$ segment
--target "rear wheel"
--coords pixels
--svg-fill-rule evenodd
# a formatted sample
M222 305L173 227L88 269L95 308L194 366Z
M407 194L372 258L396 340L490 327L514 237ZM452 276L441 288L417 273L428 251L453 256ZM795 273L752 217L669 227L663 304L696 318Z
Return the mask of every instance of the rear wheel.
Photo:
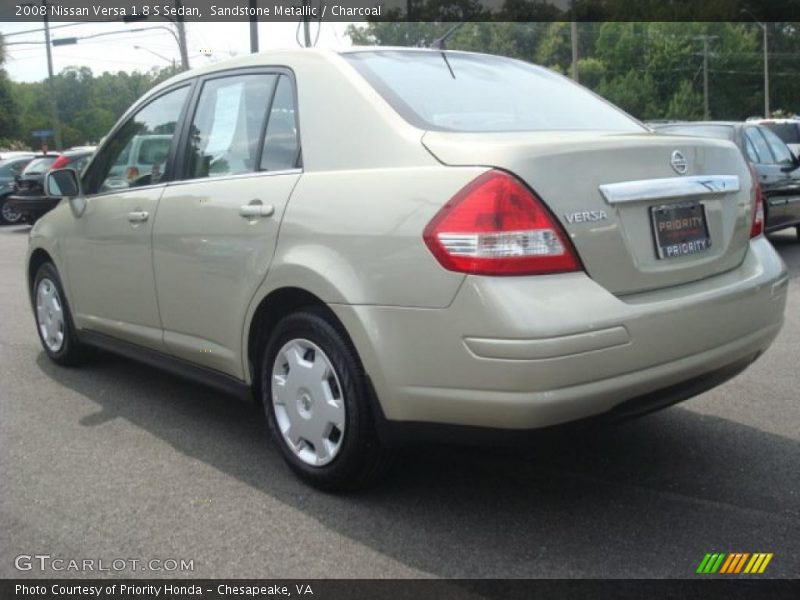
M60 365L78 365L88 357L89 349L78 341L67 301L56 268L50 263L44 263L39 268L34 280L32 292L37 328L42 345L49 358Z
M24 216L12 206L8 201L8 197L0 198L0 223L13 225L22 222Z
M353 348L347 339L328 318L323 311L311 308L291 314L278 323L267 344L261 367L262 398L272 434L286 462L298 476L311 485L325 490L344 490L360 488L371 484L386 471L391 461L391 451L381 445L375 432L367 381Z

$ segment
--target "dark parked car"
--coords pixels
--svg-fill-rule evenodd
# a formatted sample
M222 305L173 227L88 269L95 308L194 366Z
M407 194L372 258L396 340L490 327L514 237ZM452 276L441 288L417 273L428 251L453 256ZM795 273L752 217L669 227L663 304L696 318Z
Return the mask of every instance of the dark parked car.
M765 231L771 232L790 227L795 227L800 241L800 162L783 141L768 128L756 122L747 122L691 122L654 126L661 133L668 133L725 139L732 141L737 144L746 159L754 168L765 197Z
M59 202L58 198L47 197L43 189L43 181L46 174L51 169L72 168L80 173L88 162L93 152L89 150L68 150L59 155L53 154L39 157L31 162L17 179L15 189L10 199L11 206L33 222L50 210Z
M0 224L14 224L19 223L22 219L22 214L17 211L12 205L6 202L8 198L14 190L15 179L32 159L33 155L26 156L17 156L0 161Z

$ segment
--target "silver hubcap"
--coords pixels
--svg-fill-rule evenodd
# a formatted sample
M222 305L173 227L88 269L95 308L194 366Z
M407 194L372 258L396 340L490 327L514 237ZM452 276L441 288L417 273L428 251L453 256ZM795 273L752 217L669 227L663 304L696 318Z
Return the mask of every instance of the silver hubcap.
M277 426L288 446L301 461L312 466L322 466L332 462L341 448L345 430L345 405L338 377L329 359L317 345L305 339L295 339L285 344L278 353L273 364L271 389L272 399Z
M62 303L55 285L50 279L44 278L38 284L36 295L37 320L42 339L49 350L53 352L58 352L64 344L64 316Z
M14 223L21 218L21 213L15 210L12 206L7 203L3 203L2 210L2 216L5 221L9 223Z

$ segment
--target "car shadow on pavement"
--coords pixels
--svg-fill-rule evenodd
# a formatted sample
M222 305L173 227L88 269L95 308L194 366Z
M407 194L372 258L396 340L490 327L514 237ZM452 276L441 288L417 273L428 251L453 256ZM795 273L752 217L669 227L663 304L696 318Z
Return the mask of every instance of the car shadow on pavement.
M313 491L294 478L270 443L259 408L126 359L104 354L81 370L55 367L41 352L37 364L45 374L97 404L98 411L80 420L85 427L99 427L111 420L124 419L170 444L176 451L195 458L263 493L303 511L327 528L420 571L443 577L604 577L691 576L704 553L713 550L774 552L788 560L774 560L771 576L797 576L797 558L800 548L800 445L797 441L720 418L677 407L629 423L550 438L522 449L423 447L406 450L388 479L374 489L340 496Z
M768 235L768 239L779 253L789 268L790 272L790 278L795 278L800 276L800 240L793 229Z

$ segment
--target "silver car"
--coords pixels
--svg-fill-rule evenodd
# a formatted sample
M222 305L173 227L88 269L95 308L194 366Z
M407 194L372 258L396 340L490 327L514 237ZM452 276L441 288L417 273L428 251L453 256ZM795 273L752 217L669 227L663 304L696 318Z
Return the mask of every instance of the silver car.
M372 48L335 52L303 49L242 57L178 75L149 92L126 113L102 144L79 182L72 171L52 171L47 185L64 199L31 230L27 269L32 301L43 349L57 364L77 364L99 346L262 402L277 445L293 471L315 486L336 490L365 485L384 472L398 445L412 440L493 439L603 415L621 417L644 413L693 396L736 375L768 348L782 325L788 284L786 268L763 234L763 208L742 155L729 141L659 135L592 93L549 70L511 59L463 52ZM168 152L151 170L112 188L107 181L134 138L170 135Z

